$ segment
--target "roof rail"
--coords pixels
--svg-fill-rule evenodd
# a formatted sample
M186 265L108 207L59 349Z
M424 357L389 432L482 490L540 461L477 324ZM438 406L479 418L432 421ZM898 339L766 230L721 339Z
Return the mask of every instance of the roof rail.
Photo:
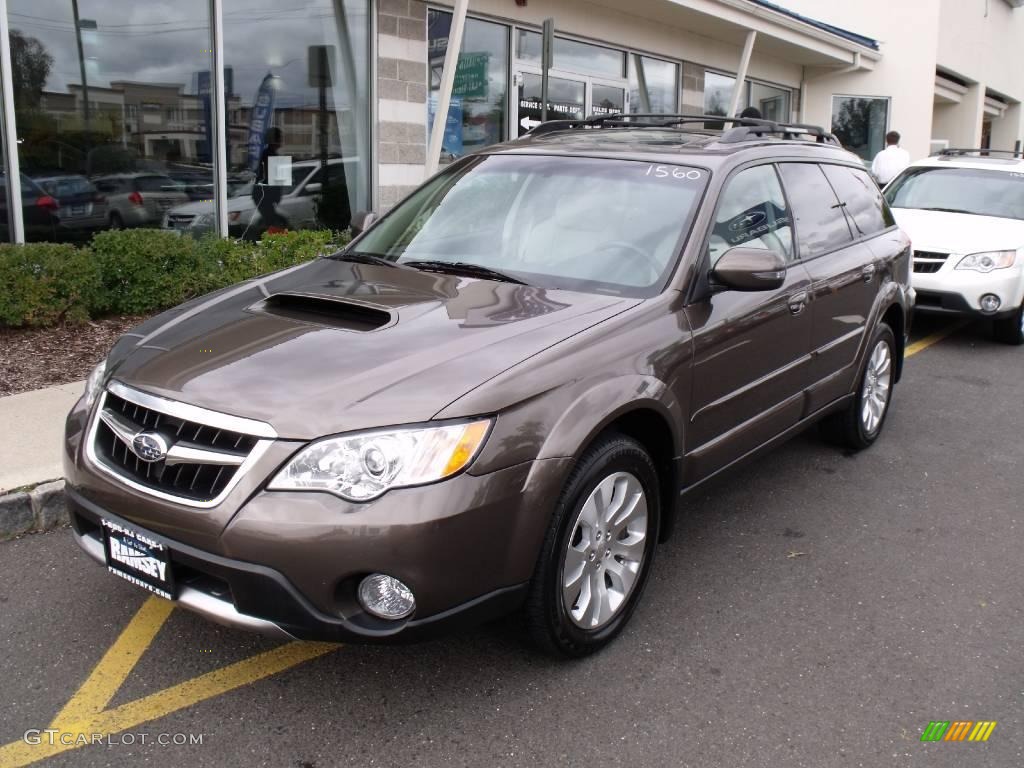
M779 123L768 120L705 114L696 115L646 113L616 113L575 120L555 120L544 122L524 134L534 136L565 130L633 127L631 128L668 128L696 124L714 124L713 130L721 130L725 123L733 124L733 128L723 131L721 143L734 143L768 135L779 135L786 139L806 135L813 136L818 143L829 143L842 146L837 138L819 126L796 123Z
M954 157L975 155L984 156L1004 156L1008 155L1012 157L1024 158L1024 152L1016 150L1001 150L981 148L946 148L938 151L937 156L942 157Z

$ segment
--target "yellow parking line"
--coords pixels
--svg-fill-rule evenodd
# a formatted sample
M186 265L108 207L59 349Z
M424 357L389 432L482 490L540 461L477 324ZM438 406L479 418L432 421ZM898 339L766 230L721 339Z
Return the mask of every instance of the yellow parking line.
M174 609L174 603L154 597L149 597L90 674L88 678L56 716L52 723L75 722L102 711L117 692Z
M94 734L112 735L130 729L230 691L255 682L341 648L337 644L292 642L110 709L105 709L157 635L174 608L173 603L151 596L142 606L77 691L54 719L49 728L56 731L52 742L44 732L38 745L19 740L0 747L0 768L20 768L54 755L88 745Z
M922 351L944 339L963 328L968 324L968 320L962 320L954 323L934 333L907 346L904 355L906 359Z

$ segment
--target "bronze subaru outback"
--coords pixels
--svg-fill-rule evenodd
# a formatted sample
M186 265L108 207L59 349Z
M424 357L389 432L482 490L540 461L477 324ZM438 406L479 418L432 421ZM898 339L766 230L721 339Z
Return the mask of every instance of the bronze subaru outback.
M369 642L410 640L517 610L540 647L569 657L587 654L609 642L629 620L650 574L657 544L667 538L686 495L726 469L820 420L829 435L855 449L869 446L881 432L901 366L911 304L910 245L860 161L820 128L763 122L659 115L545 123L523 138L461 159L430 179L340 252L193 300L143 323L118 341L67 418L64 458L74 535L86 552L118 576L219 622L285 637Z

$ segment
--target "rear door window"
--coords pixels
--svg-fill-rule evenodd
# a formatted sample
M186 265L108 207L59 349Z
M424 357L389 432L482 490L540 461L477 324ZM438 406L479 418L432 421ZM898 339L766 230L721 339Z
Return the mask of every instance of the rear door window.
M745 169L729 179L721 196L708 246L710 267L714 267L719 258L729 249L740 246L774 250L788 262L794 259L793 235L791 219L777 174L772 165L763 165Z
M779 166L794 219L800 259L807 259L838 248L852 241L853 237L840 202L820 167L813 163L783 163Z
M823 164L822 168L838 198L843 203L855 236L860 237L872 235L882 231L895 223L877 185L864 170L846 166Z

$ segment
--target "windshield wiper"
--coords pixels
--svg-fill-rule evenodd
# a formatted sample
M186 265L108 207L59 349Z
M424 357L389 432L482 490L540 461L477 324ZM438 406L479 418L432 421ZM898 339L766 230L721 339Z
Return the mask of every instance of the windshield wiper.
M358 263L371 264L399 268L402 266L392 260L380 255L364 252L352 251L350 252L341 252L325 257L331 259Z
M921 210L956 213L972 215L976 215L975 212L957 208L939 207L923 207L918 210Z
M464 262L449 262L438 260L414 260L402 262L402 265L428 271L457 274L523 285L529 285L526 282L502 272L480 265Z

